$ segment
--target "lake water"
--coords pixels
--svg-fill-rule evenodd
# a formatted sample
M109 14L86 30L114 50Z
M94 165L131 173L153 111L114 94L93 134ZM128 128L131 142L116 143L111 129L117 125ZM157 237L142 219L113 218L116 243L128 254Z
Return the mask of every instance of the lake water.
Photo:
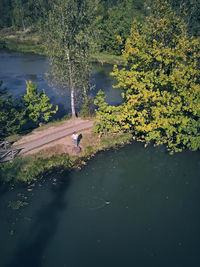
M163 147L155 148L151 146L146 148L140 143L134 143L121 149L98 153L82 170L62 173L57 172L36 183L35 186L22 186L8 187L4 185L0 185L0 267L99 267L130 267L134 266L141 267L145 266L152 267L200 267L199 249L200 239L200 152L191 152L187 151L170 156ZM28 205L16 210L9 208L9 202L18 200L26 201Z
M49 66L47 57L26 53L28 54L17 52L11 52L3 50L0 50L0 78L3 82L4 86L8 87L15 97L18 97L26 93L26 81L32 80L37 86L40 90L45 89L46 94L50 97L51 101L59 106L59 111L56 117L61 117L68 112L70 112L70 95L69 91L64 91L59 88L54 88L48 85L48 83L45 77L45 74L48 70ZM106 100L109 104L116 105L122 101L121 94L119 89L115 89L111 86L115 83L113 79L109 74L112 70L112 66L107 64L102 65L98 64L93 64L93 67L90 79L91 79L91 84L96 86L92 91L93 96L101 89L105 92L107 96Z
M157 267L164 266L168 267L189 266L196 267L200 266L199 250L200 234L199 230L200 220L199 206L200 200L200 153L185 152L172 156L168 155L162 147L158 148L149 147L144 148L142 144L134 143L119 150L100 153L81 170L62 174L56 173L42 181L38 182L31 192L19 186L9 190L1 185L0 202L0 253L1 267L51 267L60 266L81 267L94 266L98 267L145 266ZM9 201L23 200L25 198L29 204L17 211L8 208Z

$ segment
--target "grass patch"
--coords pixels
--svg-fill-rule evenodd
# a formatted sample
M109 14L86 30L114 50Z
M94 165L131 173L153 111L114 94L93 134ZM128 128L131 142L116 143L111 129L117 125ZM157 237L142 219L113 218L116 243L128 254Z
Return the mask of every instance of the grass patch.
M124 61L122 57L123 56L109 55L111 54L101 53L97 53L92 55L91 56L91 61L94 62L100 62L102 64L106 63L111 64L124 65Z
M31 40L21 40L17 38L1 38L0 41L0 48L6 48L12 51L16 51L30 53L34 53L40 55L45 55L45 50L43 46L40 42Z
M50 158L43 158L35 156L27 157L21 157L19 156L15 158L16 159L11 162L3 163L0 164L0 181L3 182L10 182L14 181L23 182L27 182L31 181L36 180L43 177L49 172L50 172L61 167L62 167L64 171L66 169L70 170L73 166L73 162L70 158L68 154L63 154L61 155L57 155Z
M12 51L16 51L33 53L41 55L45 55L45 48L42 44L37 35L37 33L32 33L16 32L12 28L8 29L5 29L0 31L0 48L6 48ZM91 62L98 62L102 64L106 63L111 64L124 65L124 62L122 56L111 55L106 53L93 53L90 58Z
M133 138L132 134L130 133L126 133L116 136L112 136L102 137L100 141L100 149L107 149L114 148L118 146L122 146L126 144L130 143L130 142Z

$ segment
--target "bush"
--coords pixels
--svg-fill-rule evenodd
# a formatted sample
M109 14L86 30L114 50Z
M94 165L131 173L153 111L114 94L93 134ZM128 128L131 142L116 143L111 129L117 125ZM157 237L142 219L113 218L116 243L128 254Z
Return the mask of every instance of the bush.
M94 100L92 96L90 95L88 96L87 97L79 113L79 116L85 118L85 117L89 117L93 115L94 113Z

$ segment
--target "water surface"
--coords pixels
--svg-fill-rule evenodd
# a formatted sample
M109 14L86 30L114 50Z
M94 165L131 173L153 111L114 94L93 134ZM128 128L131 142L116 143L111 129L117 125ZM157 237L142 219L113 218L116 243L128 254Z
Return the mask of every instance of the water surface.
M29 191L25 188L16 187L12 190L4 192L2 188L0 203L0 232L1 240L0 244L1 266L11 267L32 266L43 267L66 266L74 267L91 266L101 267L142 266L158 267L163 266L169 267L188 266L196 267L200 266L199 249L200 234L199 230L200 220L199 208L200 194L200 152L185 152L169 156L162 147L158 148L149 147L144 148L142 144L135 143L119 150L100 153L80 171L67 172L63 174L56 173L42 181L34 187L33 191ZM9 201L20 199L19 192L24 194L30 204L18 211L14 211L7 207ZM14 229L14 235L10 234L10 229Z
M4 50L0 50L0 80L2 80L5 86L7 86L16 98L26 93L26 81L32 80L40 90L45 89L46 94L50 97L52 103L59 106L57 117L61 117L66 113L70 112L70 93L60 88L49 86L48 82L45 75L49 68L48 57L27 53L11 52ZM94 85L94 89L90 92L94 95L101 89L105 92L107 96L106 100L109 104L114 105L121 103L122 99L120 90L113 88L114 82L113 78L109 75L112 70L112 65L106 64L102 65L97 63L95 63L92 68L91 77L90 77L92 88Z

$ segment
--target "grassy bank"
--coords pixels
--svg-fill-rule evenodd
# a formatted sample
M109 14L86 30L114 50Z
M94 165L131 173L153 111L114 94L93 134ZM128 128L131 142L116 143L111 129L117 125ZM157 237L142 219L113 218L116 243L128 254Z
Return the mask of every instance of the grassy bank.
M13 31L12 29L6 29L8 30L3 29L5 30L0 31L0 49L8 49L11 51L17 51L27 53L33 53L41 55L45 55L45 49L42 43L36 34L20 32ZM111 64L123 65L123 60L121 56L110 55L106 53L97 53L92 55L91 56L91 61L94 62L98 62L102 64L106 63Z
M44 47L39 41L27 40L21 40L17 38L4 38L0 37L0 49L8 49L11 51L15 51L27 53L32 53L40 55L45 55L45 51ZM91 57L91 62L98 62L102 64L106 63L111 64L123 65L123 61L122 57L113 55L111 55L104 53L96 53L98 54L93 54Z
M43 55L45 54L45 50L36 33L30 31L28 28L26 32L21 31L17 31L15 30L11 27L12 28L3 28L0 32L0 48L3 48L8 49L12 51L16 51L33 53Z
M91 56L91 61L94 62L98 62L102 64L106 63L111 64L124 65L124 62L122 57L120 56L112 55L104 53L96 53Z
M21 40L17 38L4 38L0 37L0 48L8 49L11 51L16 51L28 53L34 53L40 55L44 55L45 53L44 49L41 43L37 41L29 40Z
M131 134L127 133L116 136L107 136L102 138L98 138L96 134L92 133L86 137L83 143L84 149L80 155L76 156L70 156L67 154L55 155L49 158L47 158L45 154L40 154L32 156L25 156L27 157L17 156L12 162L4 163L0 163L0 182L15 182L13 183L21 182L30 183L47 176L49 177L52 173L59 172L70 171L74 169L81 169L82 166L86 165L88 160L100 151L111 149L115 149L126 144L130 143L133 139Z

